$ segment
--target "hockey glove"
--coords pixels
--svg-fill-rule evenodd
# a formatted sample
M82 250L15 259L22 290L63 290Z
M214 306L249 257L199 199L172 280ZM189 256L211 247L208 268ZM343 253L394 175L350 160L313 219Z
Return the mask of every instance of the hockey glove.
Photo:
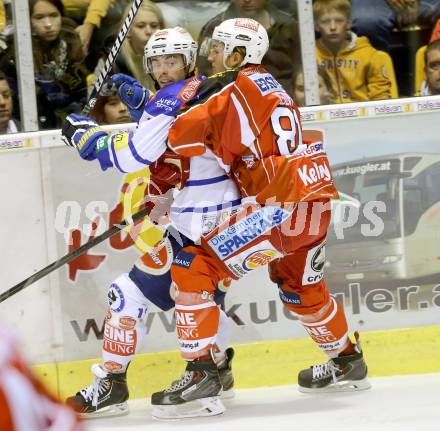
M121 74L114 74L111 78L113 83L115 84L118 89L118 93L120 98L129 109L131 117L134 121L138 122L142 115L145 105L148 101L151 95L149 91L144 88L138 81L129 75Z
M91 118L75 114L69 114L66 118L61 130L62 134L62 140L68 145L76 148L82 158L89 161L98 159L103 170L113 166L108 153L108 141L109 135Z
M166 86L157 92L152 98L150 102L146 106L145 110L150 116L155 117L159 115L175 116L185 102L179 95L181 91L183 86L182 81L178 81L180 82L170 84Z

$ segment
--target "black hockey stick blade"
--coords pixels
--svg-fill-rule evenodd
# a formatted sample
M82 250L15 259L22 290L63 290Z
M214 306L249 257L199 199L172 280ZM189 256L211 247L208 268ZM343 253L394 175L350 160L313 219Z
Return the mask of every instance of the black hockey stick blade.
M94 88L86 104L81 113L83 115L89 115L89 114L95 105L103 86L111 71L115 60L127 35L127 34L143 0L134 0L130 10L120 30L104 64L99 74L94 83Z
M120 224L115 225L100 235L89 241L73 251L64 256L58 260L53 262L47 266L1 294L0 295L0 303L4 301L37 281L82 254L86 251L104 241L129 225L144 217L148 214L148 209L146 207L133 215L130 219L123 220Z

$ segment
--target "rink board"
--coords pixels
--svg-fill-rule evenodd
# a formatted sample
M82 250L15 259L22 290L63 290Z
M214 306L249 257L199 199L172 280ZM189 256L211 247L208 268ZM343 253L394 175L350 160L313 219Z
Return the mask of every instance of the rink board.
M128 177L113 171L101 172L95 164L81 161L73 151L61 145L58 131L0 137L0 182L2 189L2 224L0 228L2 264L0 291L5 290L68 252L70 243L77 247L89 238L102 232L125 216L123 207L127 208L142 195L148 176L147 172ZM351 330L358 330L373 343L367 346L371 371L379 375L412 372L438 371L431 363L432 356L438 361L439 354L430 344L430 340L438 337L437 328L440 303L440 278L437 272L440 267L440 227L440 207L434 205L425 217L428 227L418 237L414 233L403 239L388 237L375 242L365 237L346 262L334 259L350 252L350 243L328 241L326 277L331 292L344 303ZM0 305L0 317L16 328L28 357L34 364L53 364L37 368L64 394L88 381L88 363L100 355L108 285L121 273L129 270L139 253L125 232L96 247L83 257L29 287ZM379 166L393 183L404 184L394 162L409 166L410 158L422 154L427 164L435 166L440 150L438 129L440 98L436 97L376 103L302 109L304 129L320 129L333 167L338 167L339 179L350 179L353 172L367 171ZM319 360L314 346L304 338L304 330L282 306L276 286L270 282L264 267L232 286L226 298L226 309L232 318L232 342L237 348L237 381L241 388L264 382L264 363L273 364L267 380L293 383L298 369ZM139 368L139 382L147 375L160 376L157 382L133 389L135 395L163 386L162 373L175 377L182 371L177 352L172 311L166 313L152 309L146 320L147 335L142 360L138 358L130 370L132 374ZM389 332L398 341L399 370L384 366L380 350L390 353L393 345L383 339ZM385 245L395 251L383 258L390 262L387 270L371 271L370 267ZM147 246L161 236L151 225L140 245ZM292 365L286 369L281 363L271 359L285 354L292 358ZM432 185L423 189L413 186L413 196L431 193ZM343 222L334 221L331 228L333 238ZM348 197L354 209L359 197L356 193ZM249 362L255 362L257 379L253 378ZM375 344L377 339L377 355L369 352ZM395 214L409 219L400 209ZM386 222L386 229L393 228L392 223ZM405 362L403 356L415 359ZM333 247L342 244L342 251ZM375 178L367 184L376 185ZM98 225L93 233L93 222Z
M369 376L389 376L434 373L440 373L440 324L438 326L365 332L361 334L362 345L369 370ZM310 339L275 340L255 343L233 345L236 353L233 364L235 383L237 389L275 386L291 384L296 384L299 371L313 364L326 362L327 358L319 351ZM128 373L129 390L131 399L147 397L156 391L162 390L173 381L179 378L185 366L178 351L139 354L131 364ZM56 364L44 364L33 367L37 374L56 392L63 398L72 394L91 383L90 367L93 363L100 362L100 357L88 360L68 362Z

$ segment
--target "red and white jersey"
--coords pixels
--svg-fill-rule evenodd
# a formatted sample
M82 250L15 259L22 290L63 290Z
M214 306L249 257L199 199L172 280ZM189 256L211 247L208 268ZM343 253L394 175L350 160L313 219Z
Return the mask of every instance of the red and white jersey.
M17 352L16 343L10 331L0 324L0 431L80 431L84 429L73 410L60 402L47 392L43 385L32 374Z
M230 165L243 197L253 196L260 204L310 201L325 198L337 197L329 164L321 142L316 142L310 146L304 145L298 109L290 97L276 80L261 66L252 66L238 72L232 71L209 78L200 85L200 92L206 86L213 86L212 80L225 83L221 90L198 102L179 115L171 127L168 136L168 146L177 153L190 157L199 156L210 150L226 164Z

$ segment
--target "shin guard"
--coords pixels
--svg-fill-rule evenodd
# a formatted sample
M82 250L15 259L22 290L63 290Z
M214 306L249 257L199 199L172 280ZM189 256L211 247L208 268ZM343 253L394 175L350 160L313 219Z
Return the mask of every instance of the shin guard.
M345 348L350 341L348 337L348 326L343 308L335 298L331 297L329 301L319 312L309 315L298 316L300 321L310 336L319 346L323 351L331 357L335 357Z
M192 360L208 354L213 347L216 346L216 341L219 324L220 314L220 310L211 297L203 298L203 294L197 293L180 292L176 298L176 325L178 338L182 355L185 360Z

